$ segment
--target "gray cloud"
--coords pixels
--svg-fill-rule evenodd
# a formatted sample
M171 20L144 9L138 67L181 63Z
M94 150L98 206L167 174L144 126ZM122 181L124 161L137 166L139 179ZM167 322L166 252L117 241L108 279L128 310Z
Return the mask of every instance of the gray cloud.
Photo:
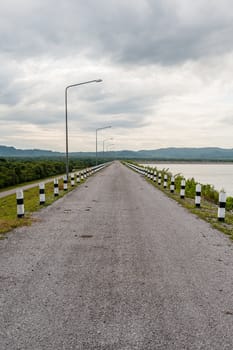
M139 140L142 136L151 142L152 148L163 145L152 144L157 140L164 142L193 142L190 124L197 134L201 135L201 126L208 125L211 135L200 142L213 142L215 131L222 119L222 126L231 126L233 66L232 62L233 56L233 14L230 10L232 5L230 0L194 0L117 0L66 0L20 0L20 7L15 0L0 3L0 122L12 122L9 134L12 134L12 123L25 127L28 133L27 143L30 142L30 127L35 134L42 132L41 143L46 139L44 126L49 130L47 146L55 127L60 136L64 131L64 90L66 85L91 79L103 78L103 83L70 90L68 98L69 120L70 128L82 132L88 132L102 125L111 124L126 140L130 129L135 134L134 139ZM231 143L231 139L223 138L219 142ZM168 131L170 124L176 133ZM55 143L50 146L55 149L58 145ZM182 125L183 135L179 133Z
M93 1L71 0L66 2L53 0L47 1L24 1L21 7L16 12L13 7L14 1L0 6L1 11L0 42L2 52L18 58L23 57L43 55L67 56L79 53L85 53L91 58L95 57L108 56L112 61L130 64L172 64L190 59L196 59L211 54L218 54L225 52L232 51L233 15L229 10L231 3L227 0L219 2L215 1L210 2L205 0L193 2L186 2L186 7L184 1L153 0L129 1L118 0L117 2L106 0Z
M152 101L151 97L149 96L136 96L132 97L127 97L120 99L114 98L107 100L103 100L102 103L97 106L97 108L98 112L102 114L113 115L130 114L135 112L136 111L142 115L143 113L148 112L150 111L151 105L156 101Z

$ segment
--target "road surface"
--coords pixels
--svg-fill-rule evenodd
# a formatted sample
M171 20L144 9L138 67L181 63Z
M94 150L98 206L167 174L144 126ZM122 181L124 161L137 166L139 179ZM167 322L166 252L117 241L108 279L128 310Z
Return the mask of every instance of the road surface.
M32 226L18 229L8 235L8 239L0 241L0 283L1 287L0 300L1 305L0 326L0 349L9 350L72 350L155 350L159 349L168 350L198 350L233 349L233 244L228 238L188 212L151 185L140 175L115 161L112 165L90 178L83 184L49 207L43 209L34 216L36 220Z

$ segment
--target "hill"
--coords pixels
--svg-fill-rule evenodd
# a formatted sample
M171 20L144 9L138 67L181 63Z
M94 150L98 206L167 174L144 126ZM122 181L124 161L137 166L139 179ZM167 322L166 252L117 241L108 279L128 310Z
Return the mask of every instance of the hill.
M0 145L0 157L53 157L60 156L63 154L62 153L50 151L50 150L30 149L23 150L21 149L16 149L15 147L11 147L2 145Z
M226 149L214 147L198 148L177 148L171 147L169 148L163 148L155 150L146 150L134 151L128 150L105 152L104 155L105 158L109 157L119 159L140 159L163 160L188 160L195 161L193 160L206 161L233 161L233 149ZM24 150L2 145L0 145L0 157L19 157L24 158L31 157L35 158L36 157L64 157L66 153L59 152L55 152L50 150L32 149ZM70 152L69 155L71 157L80 158L95 157L95 152ZM101 150L98 154L98 158L103 156Z

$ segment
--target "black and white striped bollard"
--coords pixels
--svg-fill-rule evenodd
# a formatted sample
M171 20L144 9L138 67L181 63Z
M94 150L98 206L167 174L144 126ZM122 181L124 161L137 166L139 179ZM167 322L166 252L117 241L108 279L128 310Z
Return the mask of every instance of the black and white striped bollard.
M66 191L67 191L68 187L67 180L67 175L64 175L63 178L63 190Z
M56 179L58 178L54 179L54 196L58 196L59 194L59 188L58 179Z
M45 202L45 185L44 183L40 183L39 186L39 197L40 205L43 205Z
M74 178L74 174L72 172L71 177L71 186L73 187L75 183Z
M196 184L196 189L195 202L195 206L199 208L200 208L201 204L201 186L200 184Z
M174 176L171 177L170 192L173 193L174 193L175 187L175 180Z
M154 176L153 181L156 182L156 181L157 177L156 179L157 175L157 173L158 172L154 171Z
M158 176L158 185L161 185L161 173L159 173Z
M24 194L22 189L20 189L16 191L17 208L17 216L18 218L22 218L24 215Z
M165 174L164 177L164 189L168 188L167 187L167 174Z
M81 180L84 180L83 171L81 173Z
M181 182L180 197L182 199L186 198L185 197L185 187L186 183L184 179L182 179Z
M225 219L225 215L226 199L226 193L222 191L219 194L219 200L218 217L218 221L224 221Z
M80 183L80 175L78 171L77 176L77 183Z

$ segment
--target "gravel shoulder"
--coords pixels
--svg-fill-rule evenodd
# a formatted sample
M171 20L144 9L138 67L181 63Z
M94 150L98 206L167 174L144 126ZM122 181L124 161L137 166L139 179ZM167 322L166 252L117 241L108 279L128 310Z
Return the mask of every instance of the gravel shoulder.
M227 237L188 212L181 206L145 181L143 177L135 173L118 162L114 163L50 206L41 210L35 214L35 221L32 226L18 229L9 234L7 239L0 242L0 283L1 287L0 302L1 306L0 325L0 349L9 350L75 349L85 350L104 349L137 350L178 349L198 350L233 349L233 245Z

